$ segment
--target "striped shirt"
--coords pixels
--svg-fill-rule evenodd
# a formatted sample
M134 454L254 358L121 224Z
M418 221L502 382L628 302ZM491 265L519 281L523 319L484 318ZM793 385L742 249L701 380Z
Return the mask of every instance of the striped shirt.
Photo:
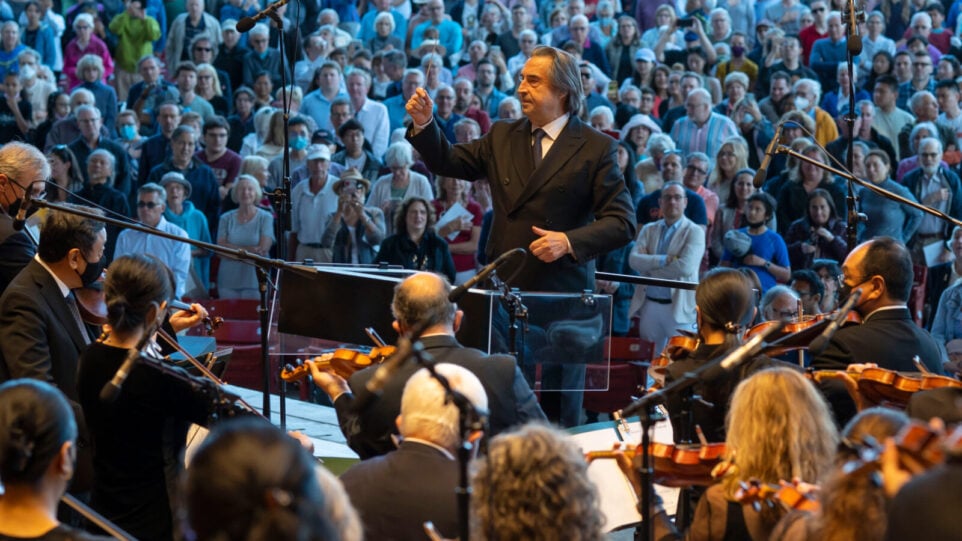
M698 126L687 116L681 118L673 126L671 132L671 138L676 142L677 148L681 150L687 155L693 152L702 152L711 157L716 156L724 140L731 136L739 135L739 131L733 121L725 116L712 112L708 120L703 125Z

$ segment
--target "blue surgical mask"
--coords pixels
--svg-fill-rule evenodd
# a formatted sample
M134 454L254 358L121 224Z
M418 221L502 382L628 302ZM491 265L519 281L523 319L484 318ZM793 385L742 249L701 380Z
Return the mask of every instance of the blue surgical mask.
M120 127L120 134L123 139L129 141L133 140L137 135L135 126L127 124Z
M308 142L307 138L298 136L290 139L290 147L294 150L298 151L303 150L308 147Z
M268 56L270 51L269 49L265 49L265 51L259 54L260 59L266 59Z

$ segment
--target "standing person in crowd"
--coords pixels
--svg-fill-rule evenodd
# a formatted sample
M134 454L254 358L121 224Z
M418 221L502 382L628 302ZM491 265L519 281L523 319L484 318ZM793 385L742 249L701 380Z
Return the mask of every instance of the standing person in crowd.
M76 74L79 80L78 87L88 89L94 96L96 107L102 111L103 119L103 126L109 134L115 133L117 106L117 96L113 87L104 83L104 68L103 61L100 57L90 54L81 57L76 66Z
M18 59L19 55L26 47L20 42L20 28L17 23L11 20L8 20L0 25L0 77L4 76L8 73L18 73L19 69Z
M777 198L778 204L777 208L778 228L783 233L787 232L789 227L794 221L804 217L807 213L809 204L808 197L814 190L819 188L825 190L831 198L835 209L846 209L845 191L831 172L806 161L798 160L795 167L790 171L789 180L779 191ZM811 144L802 150L802 154L822 164L828 164L828 160L824 151L817 144Z
M236 89L244 85L243 72L244 59L250 49L240 43L241 36L236 27L236 19L225 19L221 25L223 42L214 47L217 52L213 63L216 68L226 73L230 79L231 88Z
M878 237L892 237L907 245L911 240L919 226L922 216L921 211L877 194L870 189L859 186L856 192L859 202L859 210L867 216L867 221L861 223L858 238L861 243ZM891 166L888 154L875 148L867 154L864 161L867 179L881 188L897 194L912 201L917 201L914 195L903 185L891 179Z
M146 181L158 184L165 174L171 171L178 171L191 183L192 187L190 199L199 210L204 213L208 220L209 225L218 219L220 201L218 185L211 168L201 162L195 157L197 137L194 128L186 126L179 126L173 130L170 141L171 151L170 158L152 169ZM212 236L216 233L216 229L211 229Z
M234 152L240 154L244 138L249 134L255 134L254 119L254 111L253 107L255 96L252 90L248 87L244 86L240 86L234 91L233 98L233 113L227 119L229 126L229 136L227 144L227 148Z
M467 181L441 176L437 176L436 181L438 197L433 201L434 210L440 223L445 212L460 213L458 217L444 221L443 225L438 227L438 235L446 239L453 259L456 273L454 286L462 283L475 274L475 262L483 212L479 204L470 198L468 191L469 187Z
M114 188L114 181L116 174L116 162L113 153L105 149L95 149L86 158L86 171L87 180L82 190L80 190L78 200L88 202L113 213L114 217L123 218L131 216L129 201L130 197L128 193L124 193ZM107 239L105 254L107 261L112 260L117 239L122 228L114 225L106 225ZM52 152L61 147L53 147Z
M384 164L391 172L378 178L372 187L368 201L368 205L375 206L383 211L387 225L387 235L393 234L395 215L399 206L403 200L412 197L420 197L426 199L433 199L433 191L427 178L423 175L410 169L414 165L413 150L410 144L402 141L391 145L385 155Z
M748 246L742 246L743 253L735 253L726 245L720 265L738 268L749 268L757 275L761 283L763 293L778 283L786 283L790 280L791 270L787 247L782 237L775 231L768 229L766 223L775 213L775 200L765 192L758 192L748 197L745 213L746 226L737 230L746 234L749 238Z
M338 163L346 168L353 168L361 172L364 177L372 182L378 178L378 173L383 166L381 162L375 157L371 151L365 148L364 130L362 125L354 119L349 119L338 128L338 135L345 148L337 152L332 157L332 162Z
M53 91L48 95L46 107L47 113L46 119L39 123L30 133L30 142L35 146L42 149L47 148L46 143L47 137L56 123L68 117L71 113L70 104L70 95L58 89Z
M224 213L219 220L217 244L229 248L246 250L261 256L268 256L271 248L275 242L273 217L269 211L256 207L262 197L263 193L257 180L247 175L241 175L231 188L230 196L239 208ZM222 259L218 270L217 287L220 298L234 298L255 299L259 298L258 283L254 267L244 262L227 259Z
M714 220L711 234L710 251L711 263L714 264L721 260L725 247L723 242L726 232L742 228L745 220L745 211L748 198L757 191L753 181L755 170L748 168L744 168L735 173L728 197L719 208Z
M129 88L140 80L136 64L140 59L153 54L153 42L161 37L160 27L157 20L146 14L145 9L146 0L127 0L125 11L117 15L110 21L109 28L110 32L118 37L118 41L115 51L117 56L116 60L115 83L119 100L126 100Z
M126 197L130 197L131 193L130 167L127 158L127 153L119 143L102 135L101 130L104 121L98 107L85 105L79 107L74 113L81 132L80 137L70 142L69 147L80 163L86 162L91 153L97 149L103 149L110 152L114 161L112 185Z
M270 29L266 24L258 23L248 34L248 44L250 48L243 60L242 69L243 84L256 89L254 80L262 73L268 73L272 87L281 87L280 72L280 54L278 49L272 48L268 46Z
M291 193L292 207L292 217L291 232L288 238L288 254L299 261L310 259L319 263L331 262L331 250L322 245L325 225L338 207L338 199L333 187L336 177L329 172L330 164L330 149L325 145L313 145L308 148L306 153L308 177L295 185Z
M161 184L166 191L167 196L163 217L167 222L183 229L191 239L208 243L212 242L207 220L203 213L196 209L189 199L191 192L191 186L181 173L172 171L164 175L161 179ZM205 297L210 286L210 259L211 253L205 250L190 246L191 264L191 277L187 280L188 287L185 291L185 296L193 298ZM203 291L197 291L198 286Z
M93 31L94 26L93 17L87 13L79 13L73 21L73 29L76 35L66 46L64 52L64 66L63 71L67 78L67 88L72 90L82 81L81 74L77 73L78 63L83 56L90 54L103 60L102 83L112 76L114 68L113 59L106 45Z
M32 124L32 107L29 101L22 97L20 77L15 73L7 73L4 77L3 98L0 102L0 144L12 141L27 141Z
M684 187L676 182L669 182L662 188L659 203L662 219L646 224L641 230L629 256L629 265L642 276L681 281L697 281L699 268L705 249L705 230L684 216L687 200ZM640 322L639 331L641 338L655 343L655 351L662 351L670 337L676 334L679 328L687 330L695 323L695 296L694 291L651 286L636 285L628 316L638 313Z
M62 63L60 48L59 30L54 28L42 19L44 14L40 5L36 0L27 0L22 17L27 21L21 21L22 30L21 40L24 45L38 54L38 63L49 67L55 71L61 71L57 65L59 59Z
M221 28L218 19L204 11L205 0L187 0L185 4L186 12L179 15L171 22L166 41L165 57L169 72L174 73L181 62L190 60L190 45L197 36L206 35L214 46L219 46L221 42Z
M137 113L141 128L141 134L148 137L155 134L157 127L160 106L166 103L179 103L180 95L175 85L165 80L162 76L161 72L163 65L157 57L149 55L139 59L137 63L137 71L141 80L133 84L129 89L126 101L127 109L132 110Z
M827 258L839 261L843 259L847 252L846 230L847 222L838 216L831 195L823 189L817 188L808 194L808 210L805 216L795 221L789 226L784 238L787 245L792 269L810 269L814 259Z
M76 157L68 146L59 145L52 148L46 153L51 169L51 184L47 184L48 199L57 202L62 202L72 199L73 194L77 194L84 188L84 176L78 161Z
M202 149L197 151L195 157L201 162L207 165L213 172L219 191L219 199L223 199L226 192L240 173L242 158L226 146L229 139L230 127L228 123L223 117L214 115L205 121L202 129L204 145Z
M197 65L197 82L194 89L197 96L208 102L216 115L225 116L229 113L228 101L222 96L224 95L218 77L217 70L210 64L204 63Z
M325 225L321 242L322 248L331 249L333 263L372 264L376 254L376 248L384 238L385 232L384 214L378 207L364 205L370 186L370 181L366 179L355 169L351 168L344 171L333 185L334 192L338 197L338 205L328 224Z

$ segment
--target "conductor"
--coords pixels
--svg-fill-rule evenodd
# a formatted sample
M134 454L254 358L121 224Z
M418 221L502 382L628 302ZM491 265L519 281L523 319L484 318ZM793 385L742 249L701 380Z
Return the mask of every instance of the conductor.
M418 88L405 106L414 121L406 136L434 174L473 181L484 178L490 181L493 203L493 221L486 250L489 260L501 253L521 246L529 249L516 276L508 281L509 285L530 291L580 292L594 287L594 257L625 245L634 238L636 226L633 206L617 161L616 141L583 123L578 116L585 100L577 62L571 55L553 47L537 47L520 72L517 93L525 118L495 123L484 138L451 146L433 119L434 102L423 88ZM501 276L511 277L517 267L505 270Z

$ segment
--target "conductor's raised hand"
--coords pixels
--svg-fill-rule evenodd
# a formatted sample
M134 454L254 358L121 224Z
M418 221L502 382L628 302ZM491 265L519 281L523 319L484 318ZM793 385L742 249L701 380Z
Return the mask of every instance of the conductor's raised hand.
M430 122L432 118L434 109L434 102L424 88L418 87L406 104L406 110L414 122L415 126L424 126Z

